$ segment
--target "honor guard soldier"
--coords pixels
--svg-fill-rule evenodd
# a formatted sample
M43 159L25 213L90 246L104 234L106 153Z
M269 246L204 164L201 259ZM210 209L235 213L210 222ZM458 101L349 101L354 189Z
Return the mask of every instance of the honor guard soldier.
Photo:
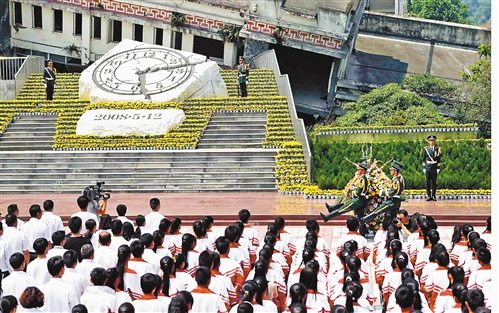
M394 160L390 169L390 173L392 176L392 184L390 189L381 191L380 196L387 198L372 212L368 215L362 218L361 220L363 223L367 223L374 219L378 215L387 211L392 212L392 216L395 216L399 209L402 201L401 195L405 188L405 181L401 173L403 166L402 164Z
M342 204L338 204L334 206L330 206L329 204L325 204L330 214L325 215L321 212L320 214L323 220L326 222L338 216L353 210L358 219L364 215L364 210L368 203L368 191L369 183L368 179L366 175L368 169L368 165L366 161L362 161L357 164L357 171L356 175L358 176L357 180L354 183L354 189L352 190L350 196L353 198Z
M436 184L437 176L441 170L439 165L441 157L441 152L440 148L436 144L436 136L431 135L427 137L428 145L424 147L422 152L423 170L426 176L427 201L437 201L436 196Z
M239 63L237 67L237 72L239 89L241 98L242 97L247 97L247 87L249 72L249 65L245 63L245 61L244 57L240 56L239 59Z
M55 68L53 66L53 61L49 60L47 64L47 67L44 68L44 77L46 93L46 99L49 100L53 100L53 95L54 91L57 72Z

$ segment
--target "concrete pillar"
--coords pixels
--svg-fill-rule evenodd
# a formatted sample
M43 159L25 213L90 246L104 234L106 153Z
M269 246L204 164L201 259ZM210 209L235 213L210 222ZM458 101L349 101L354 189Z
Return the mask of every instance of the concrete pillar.
M172 47L172 30L170 29L163 29L163 46L170 48Z
M81 64L83 65L87 64L90 60L91 45L92 27L92 18L90 14L82 14L82 34L81 39L82 37L81 56ZM101 20L101 25L102 25L102 21ZM101 32L102 30L102 26L101 27Z
M124 39L128 39L133 40L133 24L125 21L122 21L122 40Z
M341 59L339 59L335 58L332 64L332 67L330 73L328 89L327 102L330 104L334 104L334 101L336 93L336 89L338 78L338 71L340 67L340 65Z
M22 23L26 28L31 29L33 26L33 20L32 5L28 3L23 3L21 4L22 12Z
M183 33L182 36L182 48L181 50L189 52L193 52L194 40L194 35L189 33Z
M63 16L63 34L74 35L74 12L70 11L63 10L62 12Z
M149 25L143 25L143 42L145 43L154 44L154 34L155 30L154 27L153 27Z
M44 31L48 31L53 32L54 28L54 16L53 9L49 7L46 7L42 6L42 28ZM24 18L23 16L23 20L24 22ZM30 18L32 18L31 15Z
M232 66L236 64L237 60L237 48L235 43L230 42L226 41L225 43L224 41L224 50L223 59L224 65Z

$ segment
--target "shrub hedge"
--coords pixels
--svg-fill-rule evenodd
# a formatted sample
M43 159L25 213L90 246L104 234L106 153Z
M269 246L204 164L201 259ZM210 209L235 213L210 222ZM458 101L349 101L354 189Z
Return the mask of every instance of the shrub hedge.
M438 143L442 150L442 158L441 171L437 183L439 189L491 189L491 153L488 141L483 139L476 140L440 141ZM328 142L318 139L312 143L314 180L321 189L342 189L353 175L355 170L350 162L345 160L345 156L352 160L358 160L362 154L362 144L352 144L345 141ZM387 161L393 158L402 162L405 167L403 174L405 178L407 189L425 189L425 177L422 170L422 149L425 145L426 141L409 141L399 142L393 141L384 143L372 143L373 157L383 162Z

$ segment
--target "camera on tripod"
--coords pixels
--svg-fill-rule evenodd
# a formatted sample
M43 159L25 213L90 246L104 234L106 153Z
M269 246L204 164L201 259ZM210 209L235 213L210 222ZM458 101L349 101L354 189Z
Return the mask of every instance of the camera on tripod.
M106 200L110 198L110 194L111 190L107 190L103 189L103 185L105 185L105 181L97 181L94 187L93 185L87 187L83 190L82 194L92 201L94 200L97 201L101 200Z

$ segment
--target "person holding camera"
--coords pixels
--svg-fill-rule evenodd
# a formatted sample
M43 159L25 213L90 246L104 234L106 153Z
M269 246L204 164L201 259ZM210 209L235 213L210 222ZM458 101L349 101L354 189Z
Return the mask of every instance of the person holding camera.
M400 209L398 213L397 214L396 223L396 227L400 230L406 240L412 233L414 233L419 228L415 219L410 217L406 209Z
M422 155L423 167L423 171L426 176L426 181L427 201L436 201L436 193L437 185L436 187L437 176L440 172L441 149L437 146L436 141L436 135L429 135L427 138L428 142L427 146L423 148Z

